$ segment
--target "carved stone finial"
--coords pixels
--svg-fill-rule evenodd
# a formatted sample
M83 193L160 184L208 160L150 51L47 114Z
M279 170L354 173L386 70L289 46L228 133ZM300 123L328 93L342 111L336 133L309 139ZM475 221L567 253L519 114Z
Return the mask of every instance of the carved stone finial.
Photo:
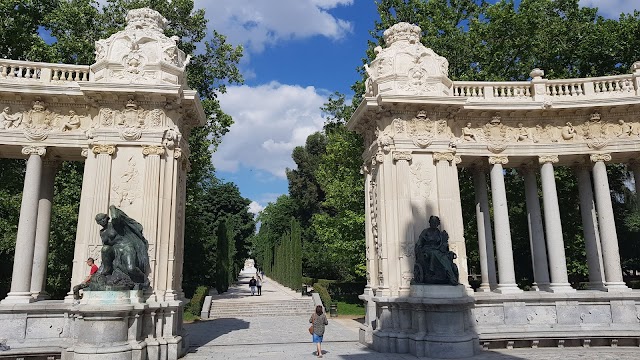
M46 153L46 147L38 146L26 146L21 149L21 153L24 155L35 155L44 156Z
M591 154L590 156L590 160L593 162L601 162L599 161L606 162L611 161L612 157L611 158L611 154L607 153L602 153L600 154Z
M394 25L388 29L384 31L383 35L385 43L388 47L397 42L407 42L411 44L419 43L421 35L421 29L419 26L404 22L401 22Z
M152 145L148 146L143 146L142 148L142 152L144 156L155 155L155 156L159 156L164 155L165 151L164 147L155 145Z
M636 74L640 74L640 61L637 61L633 63L631 67L631 71Z
M499 164L504 165L506 165L508 162L508 157L506 156L490 156L488 159L489 163L493 165Z
M534 68L530 73L530 77L534 80L538 80L543 78L544 74L545 74L543 70L538 68Z
M558 155L541 155L543 156L539 156L539 162L540 164L551 163L555 163L559 162L559 158Z
M103 144L94 144L92 148L92 152L97 155L98 155L102 154L111 156L115 153L116 147L115 145Z

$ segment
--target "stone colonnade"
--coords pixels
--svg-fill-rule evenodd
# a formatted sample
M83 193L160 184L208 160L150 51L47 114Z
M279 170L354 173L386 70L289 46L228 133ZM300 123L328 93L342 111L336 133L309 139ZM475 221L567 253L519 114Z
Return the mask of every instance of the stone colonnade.
M583 225L589 277L588 289L611 291L628 289L622 280L622 273L613 210L611 202L605 162L611 160L610 154L597 153L590 156L592 166L582 163L574 166L579 188L579 202ZM566 259L554 172L554 164L559 162L558 156L541 156L537 159L539 163L544 219L540 207L539 190L537 185L536 166L530 163L520 168L524 179L528 223L534 279L533 290L556 292L574 292L568 281ZM508 164L508 158L504 156L492 156L488 158L491 175L490 179L493 205L498 269L499 277L495 271L493 249L488 212L489 204L485 180L485 168L481 166L474 166L474 187L476 194L476 214L478 218L478 230L481 277L482 282L478 291L495 291L501 293L520 292L515 283L515 279L506 194L503 165ZM600 241L605 236L609 241ZM593 196L592 185L597 196Z

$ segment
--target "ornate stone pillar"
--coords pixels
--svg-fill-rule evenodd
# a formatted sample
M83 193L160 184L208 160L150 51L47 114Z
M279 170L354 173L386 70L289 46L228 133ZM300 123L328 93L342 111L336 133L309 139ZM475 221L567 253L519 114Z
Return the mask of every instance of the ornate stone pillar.
M568 279L562 227L556 187L554 169L553 164L559 161L558 156L554 155L548 156L540 156L539 161L541 165L541 181L543 196L543 200L544 216L551 283L548 289L552 292L570 292L575 291L569 284Z
M477 292L489 292L493 290L497 287L497 282L492 230L489 207L485 170L481 167L474 167L473 172L476 206L476 214L478 233L479 251L481 274L481 284Z
M94 217L99 213L108 213L111 178L111 165L112 157L116 150L116 146L107 144L97 144L93 146L92 151L96 157L96 162L95 173L92 175L95 180L95 184L92 209L90 214ZM102 243L99 234L100 227L93 221L90 226L89 239L89 245L96 245L101 247Z
M392 188L393 181L391 172L389 156L380 152L375 156L378 163L379 169L378 175L379 179L378 186L380 203L379 210L380 219L378 223L382 225L379 232L381 252L381 262L382 272L379 276L380 285L375 296L392 296L394 289L397 285L398 270L397 263L398 258L395 247L396 239L395 229L393 228L395 211L395 207L393 199L395 195Z
M397 225L399 245L398 253L400 260L400 264L401 282L399 290L399 296L408 296L410 292L410 283L413 278L413 270L415 239L413 237L413 220L411 203L410 172L409 165L412 159L411 151L395 151L393 154L393 161L395 165L396 192L397 210Z
M40 187L40 197L38 207L37 223L32 271L31 285L30 288L32 295L36 300L43 300L48 298L45 288L46 284L46 273L48 262L49 237L50 231L51 211L53 199L55 174L59 163L56 161L44 161L44 165Z
M574 167L577 178L579 193L579 202L580 206L587 261L589 272L589 281L588 288L594 290L606 290L604 282L604 277L599 234L598 230L597 217L594 201L590 172L588 165L578 165Z
M516 286L515 275L512 244L511 238L508 208L504 181L503 166L509 162L507 156L490 156L488 162L492 165L490 173L493 209L494 207L494 222L496 247L499 281L496 291L500 293L516 293L523 291Z
M459 273L459 283L464 285L469 289L466 249L464 238L464 226L460 198L460 193L457 172L457 165L460 161L460 157L455 156L452 152L433 153L436 164L438 194L439 212L442 229L447 231L450 237L449 242L450 250L456 253L457 257L454 261L458 267Z
M158 260L154 251L158 243L158 210L161 197L159 191L160 187L161 161L161 157L165 152L164 147L153 145L151 146L142 146L142 152L145 166L144 175L143 198L143 211L141 221L144 233L149 245L150 265L149 279L152 286L148 290L156 289L155 274L155 270L158 265Z
M545 242L544 230L541 213L538 193L538 189L535 171L532 166L525 166L522 169L524 179L528 226L530 241L534 279L533 289L546 291L549 290L549 269L547 259L547 252Z
M605 279L605 283L608 291L618 291L629 290L623 280L615 221L610 195L610 191L606 169L605 161L611 161L611 154L593 154L589 157L593 163L593 173L594 189L597 209L598 221L602 251Z
M38 208L40 196L40 186L43 168L43 163L42 158L46 153L46 147L22 147L22 154L28 155L24 184L16 242L11 285L10 291L7 296L2 302L3 304L14 303L29 303L34 301L30 291L38 213Z

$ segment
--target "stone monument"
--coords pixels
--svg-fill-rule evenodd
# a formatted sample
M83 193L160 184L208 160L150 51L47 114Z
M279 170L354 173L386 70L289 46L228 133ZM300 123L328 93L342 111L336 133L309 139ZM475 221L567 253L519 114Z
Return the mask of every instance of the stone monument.
M375 58L366 67L365 95L346 126L363 136L364 146L362 172L364 176L367 285L361 298L366 304L365 322L361 329L361 341L388 352L408 352L413 341L419 354L424 340L410 340L439 329L425 328L425 316L431 311L434 291L421 291L426 286L440 286L439 294L463 303L459 309L471 307L472 321L467 321L463 311L456 312L459 320L450 323L469 327L459 339L464 343L476 334L483 347L604 346L639 345L640 321L640 291L629 289L624 282L607 170L607 163L625 164L634 173L636 193L640 193L640 168L638 143L640 136L640 61L634 63L627 74L591 78L547 80L542 69L531 69L528 81L454 81L449 78L448 63L458 59L446 59L422 44L420 27L401 22L384 31L384 44L375 48ZM555 175L556 166L572 167L580 190L574 201L579 204L588 272L587 290L573 288L569 280ZM504 169L520 171L524 181L533 284L529 291L520 288L516 279ZM477 290L470 287L462 207L475 207L481 283ZM463 168L473 173L475 204L461 203L458 173ZM432 213L439 216L447 235L426 223ZM427 324L447 323L441 319Z
M198 94L187 86L185 72L189 59L179 47L179 38L164 35L168 21L153 9L142 8L128 11L126 28L96 43L96 60L92 66L42 63L0 59L0 157L27 159L26 171L10 293L0 303L0 338L6 339L12 356L42 353L61 355L65 359L136 359L165 360L178 359L189 347L182 323L185 300L182 288L186 178L190 166L188 136L193 128L204 124L205 116ZM70 286L81 283L88 275L87 258L102 259L100 272L91 283L80 303L75 305L72 292L62 301L45 300L48 239L56 166L61 161L84 161L84 170Z

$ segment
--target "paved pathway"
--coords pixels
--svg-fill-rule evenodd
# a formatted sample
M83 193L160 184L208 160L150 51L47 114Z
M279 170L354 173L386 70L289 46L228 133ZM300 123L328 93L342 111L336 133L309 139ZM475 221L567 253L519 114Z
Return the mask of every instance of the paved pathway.
M188 332L191 350L184 360L202 360L206 359L227 360L255 359L259 358L273 360L316 359L313 353L315 348L308 333L308 316L279 316L259 317L224 318L193 323L185 325ZM640 360L640 348L574 348L554 349L543 348L539 349L519 349L495 351L486 351L471 360L549 360L553 359L572 360ZM419 359L414 356L406 354L383 354L375 352L358 343L358 324L355 320L330 318L323 344L324 359L361 360L396 360ZM254 300L280 302L300 296L270 280L263 285L263 295ZM226 296L216 297L218 300L237 297L251 297L246 284L242 283L233 287Z

